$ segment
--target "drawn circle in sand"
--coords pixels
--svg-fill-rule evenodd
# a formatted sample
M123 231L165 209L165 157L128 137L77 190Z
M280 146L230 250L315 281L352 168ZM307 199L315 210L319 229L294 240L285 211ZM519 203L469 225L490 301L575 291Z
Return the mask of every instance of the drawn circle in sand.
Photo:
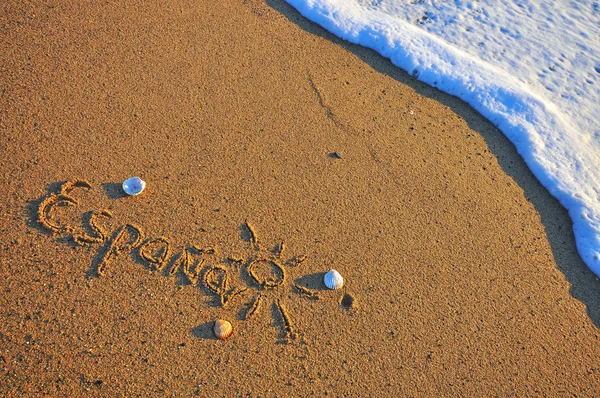
M277 260L259 259L253 261L248 265L247 270L248 273L255 282L266 289L272 289L282 284L285 279L285 271Z

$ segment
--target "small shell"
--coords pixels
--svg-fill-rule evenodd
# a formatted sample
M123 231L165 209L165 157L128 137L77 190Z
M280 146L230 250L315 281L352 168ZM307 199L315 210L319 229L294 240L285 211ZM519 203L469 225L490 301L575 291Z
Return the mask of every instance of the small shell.
M131 177L123 182L122 187L123 189L127 194L132 196L140 194L144 189L146 185L146 183L138 177Z
M343 278L339 272L333 269L332 269L324 275L324 284L330 289L338 289L342 287L344 283L344 282Z
M225 320L217 320L214 325L213 330L215 337L216 337L221 340L225 340L226 339L232 334L233 330L231 323Z

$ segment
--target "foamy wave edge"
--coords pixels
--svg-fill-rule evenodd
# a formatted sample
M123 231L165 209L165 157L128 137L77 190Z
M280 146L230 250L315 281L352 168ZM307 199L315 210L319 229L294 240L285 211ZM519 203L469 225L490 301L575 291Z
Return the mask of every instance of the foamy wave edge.
M571 217L578 251L583 260L596 275L600 275L600 172L596 171L596 165L600 164L600 158L586 149L591 143L553 103L530 90L526 84L519 81L506 72L470 55L434 36L408 23L344 0L286 0L304 16L344 40L372 49L391 60L393 64L414 75L421 81L463 100L498 127L513 144L535 176L568 211Z

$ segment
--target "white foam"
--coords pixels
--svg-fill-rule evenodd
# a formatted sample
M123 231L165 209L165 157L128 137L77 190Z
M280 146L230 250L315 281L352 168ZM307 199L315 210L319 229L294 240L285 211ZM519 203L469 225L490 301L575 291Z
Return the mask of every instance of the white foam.
M400 0L286 0L306 17L343 39L373 49L422 81L464 100L497 126L513 143L533 173L570 213L578 249L583 259L596 274L600 275L600 125L597 119L600 112L600 4L594 1L564 1L510 2L505 0L455 1L413 0L409 3Z

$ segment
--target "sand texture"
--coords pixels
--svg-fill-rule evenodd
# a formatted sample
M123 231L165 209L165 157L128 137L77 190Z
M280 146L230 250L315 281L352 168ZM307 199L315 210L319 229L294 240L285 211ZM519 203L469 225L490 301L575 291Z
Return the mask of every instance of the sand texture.
M0 396L227 396L274 397L297 396L599 396L600 323L600 284L577 255L568 215L533 177L503 134L462 102L418 82L372 52L340 41L307 21L281 0L172 1L164 2L123 1L75 2L5 1L0 6L0 352ZM126 197L119 184L135 174L148 182L140 196ZM321 278L331 267L341 272L346 282L342 290L326 290ZM233 323L233 335L222 342L211 334L214 320L223 318Z

